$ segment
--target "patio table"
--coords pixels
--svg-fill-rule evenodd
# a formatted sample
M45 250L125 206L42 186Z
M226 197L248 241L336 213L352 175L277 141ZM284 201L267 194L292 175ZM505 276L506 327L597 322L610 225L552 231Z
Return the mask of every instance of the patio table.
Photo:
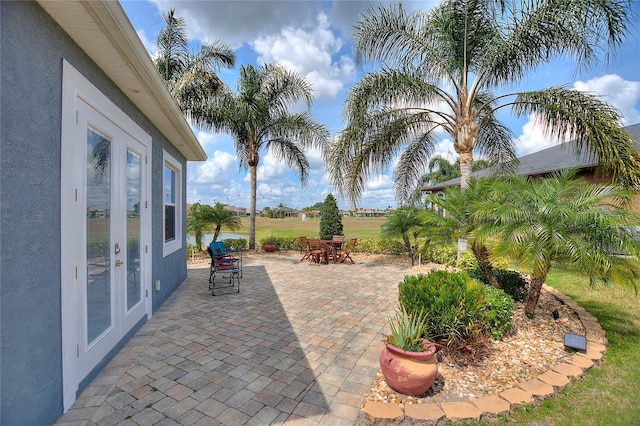
M336 264L338 263L338 258L335 253L342 247L343 242L336 241L332 240L320 240L323 250L324 263L327 264L329 263L329 256L332 249L334 254L333 257L333 263Z

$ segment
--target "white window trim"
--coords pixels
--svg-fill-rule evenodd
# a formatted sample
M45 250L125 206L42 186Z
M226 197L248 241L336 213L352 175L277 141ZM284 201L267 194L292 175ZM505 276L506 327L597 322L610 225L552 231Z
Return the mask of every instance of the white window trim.
M175 218L175 237L173 241L165 242L164 225L166 222L165 211L165 201L164 192L162 197L163 207L163 258L181 249L183 245L182 241L183 237L182 233L183 229L182 223L184 204L182 198L182 164L167 152L163 150L163 193L165 186L164 178L165 178L164 168L168 166L176 171L175 194L176 215Z

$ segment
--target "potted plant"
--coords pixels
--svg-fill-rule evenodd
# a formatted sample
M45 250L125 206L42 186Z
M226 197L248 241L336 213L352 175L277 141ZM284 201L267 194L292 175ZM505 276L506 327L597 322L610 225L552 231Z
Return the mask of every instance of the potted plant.
M434 355L436 351L436 346L424 338L426 330L426 314L423 308L418 314L408 314L405 307L401 305L401 310L396 311L395 319L389 318L390 333L386 335L383 340L385 346L380 353L380 366L386 382L393 390L409 396L418 396L424 394L432 385L437 375L437 365Z
M267 252L273 252L277 249L276 242L276 237L272 235L270 235L263 240L263 249Z

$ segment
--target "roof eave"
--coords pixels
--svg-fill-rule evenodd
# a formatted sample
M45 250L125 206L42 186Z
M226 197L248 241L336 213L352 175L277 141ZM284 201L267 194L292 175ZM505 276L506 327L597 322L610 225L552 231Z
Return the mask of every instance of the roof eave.
M120 4L115 1L76 0L72 1L37 1L79 46L105 73L179 151L188 161L203 161L207 159L206 154L156 69L149 55ZM89 24L95 24L95 29Z

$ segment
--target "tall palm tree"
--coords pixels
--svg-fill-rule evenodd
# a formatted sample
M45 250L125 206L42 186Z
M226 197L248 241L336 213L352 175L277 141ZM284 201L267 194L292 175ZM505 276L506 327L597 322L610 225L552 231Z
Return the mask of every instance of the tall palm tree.
M408 13L401 5L370 9L355 27L354 34L357 62L383 63L381 70L367 73L351 90L346 103L347 128L325 153L331 181L354 205L362 193L366 180L372 173L384 171L399 157L394 176L397 199L408 200L437 142L444 137L451 138L460 162L462 187L466 187L471 177L473 153L482 154L494 164L515 167L513 134L496 116L500 110L509 107L515 116L536 115L550 136L567 137L608 166L615 177L628 185L640 183L640 158L631 138L620 127L620 115L614 108L593 95L561 86L526 92L506 92L552 59L569 57L582 68L598 60L598 52L620 46L628 33L632 13L627 0L445 0L429 12Z
M159 50L153 60L159 72L182 111L189 116L195 117L202 113L205 105L214 97L220 94L224 88L224 84L216 74L220 67L233 67L235 63L235 54L229 46L217 40L210 44L201 47L197 53L191 52L188 47L188 40L184 18L175 17L175 9L171 9L163 15L166 25L159 33L156 39L156 44Z
M525 312L530 318L534 315L542 285L553 264L560 262L572 265L593 280L597 278L633 286L636 290L640 276L640 268L637 257L640 253L640 245L628 227L640 223L640 217L626 204L633 199L631 194L613 186L600 184L591 184L575 177L578 170L574 169L545 178L529 180L515 177L495 181L492 191L507 195L508 201L493 202L490 196L477 210L477 219L492 229L495 236L492 252L518 259L530 270L531 280Z
M309 174L309 165L304 149L316 147L321 148L328 142L330 135L326 128L313 120L308 112L292 113L288 110L300 102L305 102L309 108L313 100L313 91L311 86L302 76L279 65L268 64L257 68L252 66L240 67L236 93L226 91L212 102L198 123L204 127L228 133L233 137L241 168L250 170L250 225L249 248L255 249L255 227L257 172L261 151L265 150L279 160L296 170L304 187Z

